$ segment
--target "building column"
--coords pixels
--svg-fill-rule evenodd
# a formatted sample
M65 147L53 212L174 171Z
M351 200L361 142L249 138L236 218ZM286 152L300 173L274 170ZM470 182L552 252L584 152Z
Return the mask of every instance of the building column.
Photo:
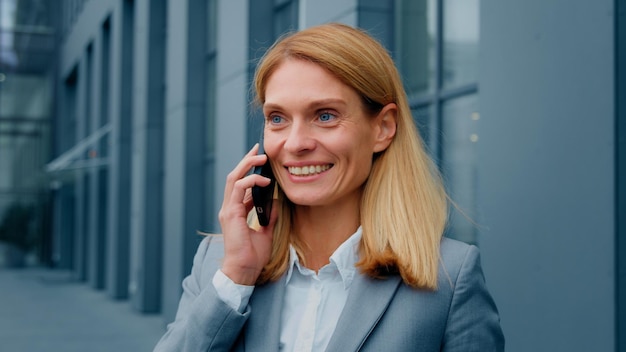
M204 195L204 144L205 116L204 101L205 97L204 78L206 15L206 0L169 0L167 4L167 34L166 79L168 83L165 96L164 199L164 211L168 215L164 216L163 229L163 278L162 290L163 312L166 320L171 321L175 315L176 306L181 294L181 281L190 271L193 257L200 239L197 232L203 224L205 204Z
M93 166L85 170L91 181L85 192L89 192L89 211L87 215L88 239L88 282L94 289L101 289L105 288L106 250L106 212L104 208L106 204L106 194L101 191L105 174L101 172L100 166ZM101 67L100 53L102 48L102 36L100 35L88 46L86 62L86 83L89 87L85 91L89 95L86 106L86 117L89 121L87 134L91 136L100 126L100 82L102 78L98 73L102 72ZM100 143L96 143L87 149L85 158L92 160L100 157L101 152Z
M127 298L128 294L130 219L131 187L131 157L132 125L131 121L132 91L133 82L132 77L133 30L134 4L133 0L124 0L111 15L110 20L111 48L110 85L110 113L109 120L112 128L109 138L109 191L110 199L108 204L109 222L107 241L107 292L110 297L118 299Z
M87 264L88 260L88 230L87 223L89 208L88 192L87 192L89 180L87 173L83 170L75 172L75 185L76 205L74 219L74 262L73 278L79 281L86 281L88 276ZM75 139L77 144L86 137L85 130L86 119L85 114L86 84L85 80L86 74L86 67L84 55L81 55L77 68L75 109L76 113L76 134Z
M131 214L131 251L129 292L133 308L142 312L158 312L161 305L161 253L163 226L163 165L164 123L165 29L165 10L166 4L164 0L135 0L135 36L133 110L132 187Z

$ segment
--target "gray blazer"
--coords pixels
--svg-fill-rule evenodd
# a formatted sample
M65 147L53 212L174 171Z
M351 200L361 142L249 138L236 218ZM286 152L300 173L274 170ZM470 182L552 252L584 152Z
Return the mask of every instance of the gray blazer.
M434 292L415 289L404 284L398 275L383 279L374 279L361 275L356 275L352 284L347 301L326 351L344 352L349 351L456 351L471 352L504 351L504 339L496 306L486 287L481 267L477 248L458 241L444 238L441 245L441 262L439 273L438 290ZM279 351L280 321L285 285L284 278L276 282L256 287L245 312L241 314L233 310L219 299L212 284L213 273L219 268L224 246L219 237L207 238L202 241L195 256L191 274L183 282L183 292L175 318L153 351Z

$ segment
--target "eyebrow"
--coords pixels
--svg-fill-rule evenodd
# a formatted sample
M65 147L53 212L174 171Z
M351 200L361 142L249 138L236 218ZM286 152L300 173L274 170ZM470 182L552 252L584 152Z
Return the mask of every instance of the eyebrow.
M308 104L307 109L315 109L326 106L332 104L339 104L347 107L347 103L342 99L330 98L325 99L315 100ZM270 110L275 110L275 109L279 110L283 109L281 105L277 103L273 103L263 103L263 110L269 109Z

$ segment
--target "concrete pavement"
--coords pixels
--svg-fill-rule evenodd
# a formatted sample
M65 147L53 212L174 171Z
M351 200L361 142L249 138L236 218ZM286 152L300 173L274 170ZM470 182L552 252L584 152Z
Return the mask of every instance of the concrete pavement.
M161 316L140 314L132 310L128 301L114 301L101 291L96 291L84 283L78 283L72 280L69 272L37 268L24 269L0 269L0 352L68 352L151 351L158 340L165 330L165 325Z

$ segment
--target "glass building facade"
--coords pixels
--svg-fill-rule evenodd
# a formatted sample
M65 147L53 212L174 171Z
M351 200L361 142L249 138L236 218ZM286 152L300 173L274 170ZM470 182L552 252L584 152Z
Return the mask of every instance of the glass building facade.
M51 225L49 183L43 166L50 160L52 149L51 136L56 127L52 124L55 106L55 71L57 35L55 30L59 12L51 4L34 1L1 0L0 5L0 241L9 244L29 253L28 257L21 257L14 265L23 265L25 260L30 263L41 261L49 264L53 261L50 252L52 238L49 230ZM7 253L2 259L8 261L11 256Z

